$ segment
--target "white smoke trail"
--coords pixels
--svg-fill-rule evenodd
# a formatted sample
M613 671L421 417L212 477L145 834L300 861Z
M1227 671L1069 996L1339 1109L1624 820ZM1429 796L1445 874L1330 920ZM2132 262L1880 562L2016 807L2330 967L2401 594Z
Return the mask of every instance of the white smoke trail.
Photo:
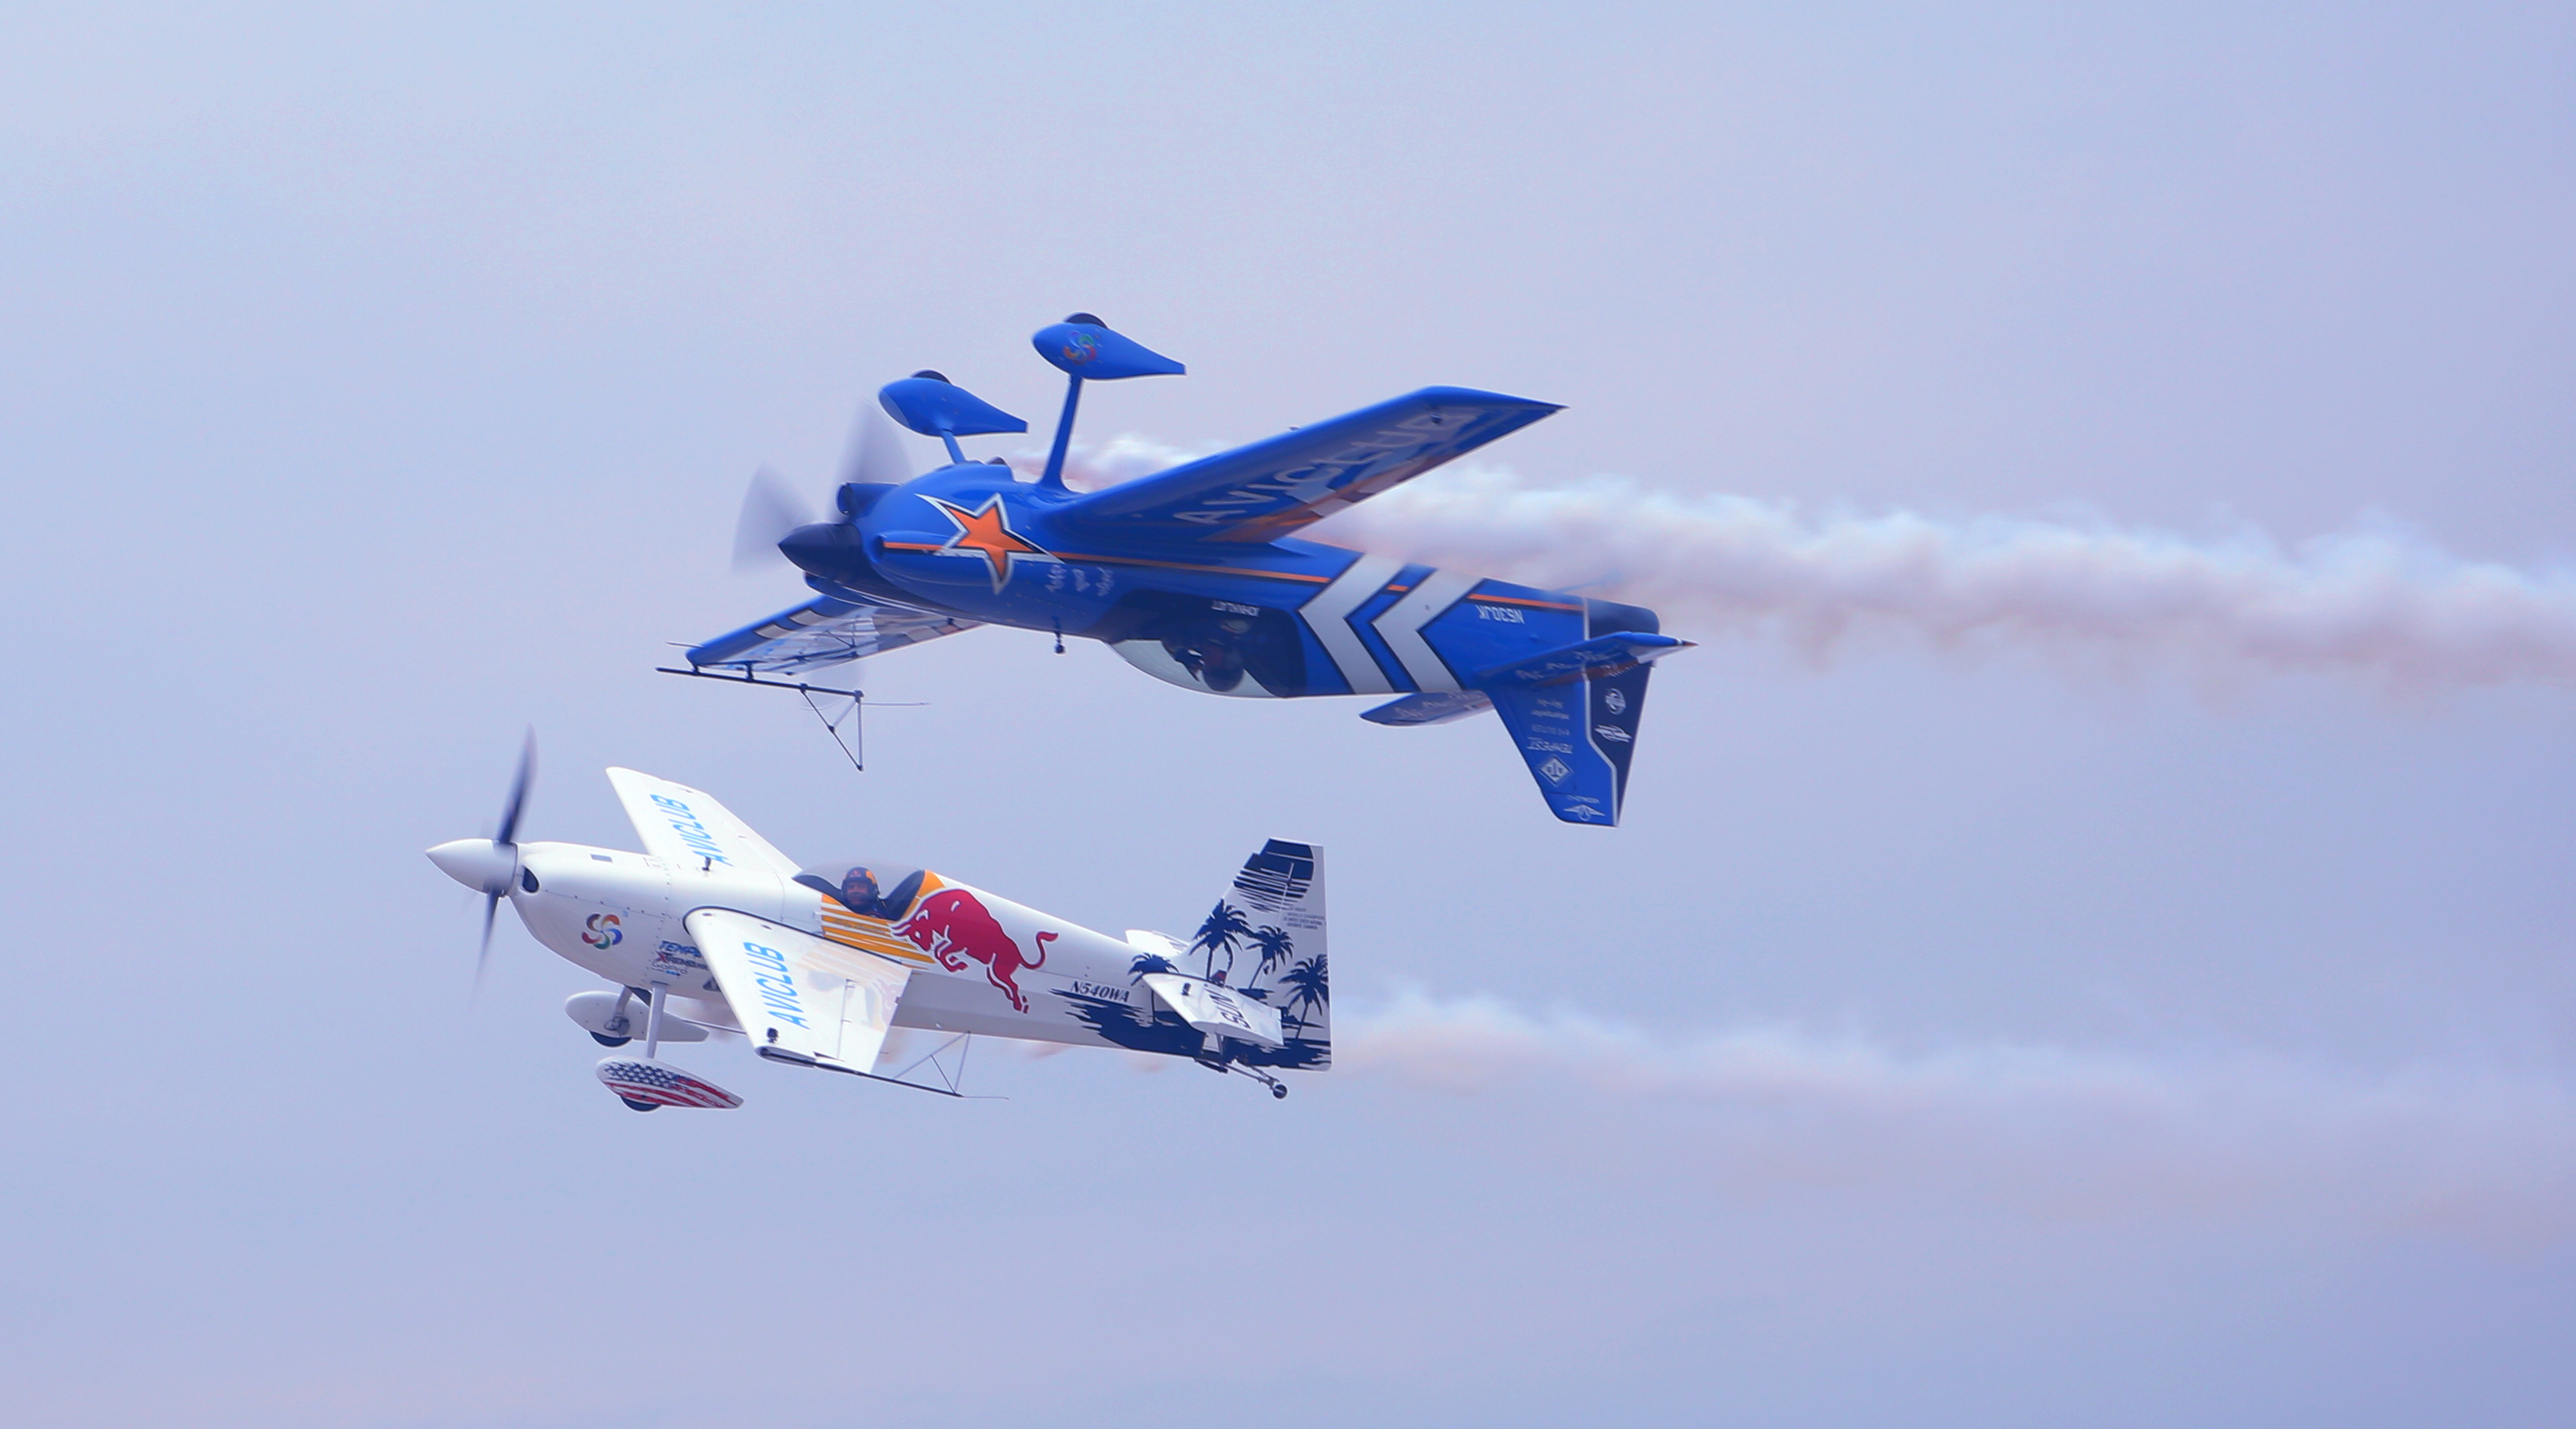
M1604 477L1561 489L1532 489L1507 472L1468 469L1403 486L1339 517L1337 535L1369 548L1559 586L1610 573L1609 590L1683 620L1734 626L1774 618L1806 642L1822 644L1864 621L1897 625L1949 644L1987 632L2241 658L2281 667L2359 667L2410 681L2576 680L2576 572L2531 573L2459 559L2392 529L2365 526L2283 549L2256 531L2203 540L2097 524L1996 517L1951 522L1908 512L1809 514L1786 502L1724 496L1683 497Z
M1820 1038L1782 1027L1743 1028L1664 1040L1567 1010L1535 1017L1489 997L1437 999L1413 990L1337 1026L1336 1068L1427 1092L1513 1098L1515 1111L1499 1118L1546 1157L1577 1143L1593 1158L1621 1108L1639 1112L1651 1164L1665 1172L1691 1167L1720 1189L1818 1184L1948 1186L2030 1208L2338 1215L2379 1225L2443 1223L2501 1237L2558 1239L2576 1229L2576 1087L2550 1077L2424 1065L2373 1074L2257 1055L2135 1057L1991 1043L1908 1056L1857 1037Z
M1610 476L1541 489L1503 470L1451 467L1377 497L1317 527L1318 538L1545 587L1570 587L1658 608L1668 632L1695 636L1773 626L1819 651L1847 632L1875 627L1910 631L1946 646L1992 638L2305 668L2352 668L2406 683L2576 682L2576 570L2528 571L2458 558L2386 524L2367 524L2285 548L2256 530L2200 539L2089 521L1998 517L1950 520L1908 512L1807 511L1788 501L1672 494ZM1087 455L1081 475L1095 485L1149 473L1196 454L1123 437Z
M1155 473L1228 448L1228 444L1213 444L1197 449L1181 448L1135 434L1122 434L1098 445L1075 441L1069 451L1064 474L1067 486L1080 491L1095 490ZM1043 472L1046 456L1044 449L1029 448L1014 453L1008 460L1018 476L1033 480Z

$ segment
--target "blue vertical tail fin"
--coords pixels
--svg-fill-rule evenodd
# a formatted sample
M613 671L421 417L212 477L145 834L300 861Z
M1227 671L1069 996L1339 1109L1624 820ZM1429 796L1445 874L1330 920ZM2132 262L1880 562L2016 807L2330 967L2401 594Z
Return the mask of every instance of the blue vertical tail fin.
M1655 614L1641 608L1600 601L1586 601L1587 638L1582 642L1480 673L1471 683L1491 699L1555 816L1569 823L1617 825L1653 661L1691 644L1657 632Z

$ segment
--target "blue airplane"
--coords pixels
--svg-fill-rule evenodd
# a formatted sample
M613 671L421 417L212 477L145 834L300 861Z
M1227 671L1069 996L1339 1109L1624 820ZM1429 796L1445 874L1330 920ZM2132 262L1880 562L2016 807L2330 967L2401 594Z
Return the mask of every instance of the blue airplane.
M774 543L817 594L802 604L688 650L691 674L798 675L992 623L1101 640L1139 669L1184 688L1244 697L1396 696L1362 714L1383 726L1431 725L1496 710L1557 818L1577 824L1617 824L1652 662L1691 643L1662 634L1651 610L1446 571L1297 538L1295 531L1558 411L1557 405L1458 387L1434 387L1087 494L1067 488L1062 472L1084 383L1183 372L1184 367L1080 313L1034 334L1036 351L1070 379L1043 475L1027 483L999 459L968 461L959 439L1028 431L1027 424L929 371L884 386L879 401L897 423L944 443L949 463L908 481L846 480L838 487L836 519L796 524ZM755 482L744 531L759 529L765 501L779 530L789 508ZM885 463L862 452L853 475Z

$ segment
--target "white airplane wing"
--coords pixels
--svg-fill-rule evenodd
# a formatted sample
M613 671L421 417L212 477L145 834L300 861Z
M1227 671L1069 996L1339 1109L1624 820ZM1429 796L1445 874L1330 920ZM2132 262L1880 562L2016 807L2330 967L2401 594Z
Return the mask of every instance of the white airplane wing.
M911 970L887 959L739 912L708 908L691 912L684 920L739 1022L762 1056L864 1074L875 1065Z
M759 870L792 880L799 867L707 793L630 769L612 767L606 772L648 854L675 863L696 864L703 860L746 871Z

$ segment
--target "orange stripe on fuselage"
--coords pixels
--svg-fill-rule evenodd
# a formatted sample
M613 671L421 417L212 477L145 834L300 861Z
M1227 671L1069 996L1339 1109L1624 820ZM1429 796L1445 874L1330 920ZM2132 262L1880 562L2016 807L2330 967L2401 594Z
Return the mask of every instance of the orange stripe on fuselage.
M1061 561L1125 566L1196 573L1243 576L1324 586L1330 584L1334 577L1295 572L1275 571L1254 567L1199 564L1092 553L1058 552L1049 552ZM1582 605L1533 598L1478 594L1466 596L1469 602L1581 613ZM931 552L952 549L942 544L883 541L884 550ZM1384 586L1384 593L1401 595L1412 589L1409 583Z
M913 963L926 964L932 961L930 955L907 940L894 935L888 920L855 914L831 899L822 897L819 901L819 921L823 935L833 941ZM945 887L938 875L925 872L922 885L914 900Z
M1467 599L1474 603L1502 605L1580 613L1584 607L1579 605L1530 598L1481 595L1470 595Z
M1304 573L1267 570L1256 567L1198 564L1099 554L1055 552L1060 560L1119 565L1210 574L1236 575L1317 585L1330 584L1332 577Z
M1582 606L1530 598L1471 593L1463 599L1471 603L1502 605L1580 613ZM1404 583L1392 583L1382 588L1381 594L1401 595L1409 592L1414 586Z
M1104 554L1063 552L1048 552L1061 561L1116 565L1211 574L1238 575L1320 585L1329 584L1331 577L1292 572L1275 571L1252 567L1197 564ZM938 552L953 549L945 544L886 541L881 543L883 550L911 552Z

